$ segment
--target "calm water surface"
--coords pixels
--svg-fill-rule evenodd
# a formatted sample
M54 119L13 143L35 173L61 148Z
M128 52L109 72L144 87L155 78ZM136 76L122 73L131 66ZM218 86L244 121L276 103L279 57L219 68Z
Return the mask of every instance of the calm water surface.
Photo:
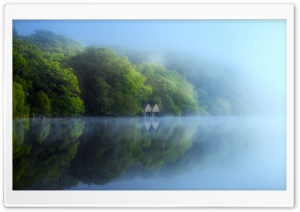
M111 118L84 118L77 118L15 119L13 127L13 189L18 190L141 190L286 190L286 143L285 118L262 117L258 118L228 117L195 117Z

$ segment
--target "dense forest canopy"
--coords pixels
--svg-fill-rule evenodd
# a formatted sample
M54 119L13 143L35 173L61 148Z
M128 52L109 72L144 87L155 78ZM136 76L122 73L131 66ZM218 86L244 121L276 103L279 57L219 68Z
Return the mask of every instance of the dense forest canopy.
M159 59L137 50L133 51L128 49L101 47L84 47L78 42L50 31L38 30L33 34L28 36L20 36L14 29L13 48L13 117L53 116L135 116L144 114L144 104L158 105L162 115L175 116L198 115L239 115L248 114L250 106L245 97L242 87L233 76L203 61L192 59L186 56L172 52L161 54Z
M80 91L77 78L70 67L63 68L60 62L50 58L46 58L45 52L42 52L38 45L30 41L30 38L14 38L13 43L13 75L14 87L19 88L13 91L14 97L13 101L19 103L14 105L14 109L13 113L15 117L24 117L40 115L51 116L70 116L79 115L84 112L84 107L83 102L80 97ZM21 108L30 108L25 110Z
M149 92L151 92L151 88L144 85L145 77L134 69L129 61L125 57L121 57L109 49L101 48L87 48L86 50L70 59L69 64L74 68L74 72L78 77L80 85L82 89L82 98L85 102L86 108L85 115L127 115L132 116L143 112L141 105L143 99L147 98Z

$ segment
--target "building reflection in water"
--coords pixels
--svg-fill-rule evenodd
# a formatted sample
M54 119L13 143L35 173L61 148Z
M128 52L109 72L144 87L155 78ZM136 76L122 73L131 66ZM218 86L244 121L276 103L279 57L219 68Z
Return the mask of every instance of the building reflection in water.
M160 124L159 119L159 117L154 117L156 116L149 117L145 116L144 119L144 123L143 128L144 128L148 131L154 130L155 131L159 128Z

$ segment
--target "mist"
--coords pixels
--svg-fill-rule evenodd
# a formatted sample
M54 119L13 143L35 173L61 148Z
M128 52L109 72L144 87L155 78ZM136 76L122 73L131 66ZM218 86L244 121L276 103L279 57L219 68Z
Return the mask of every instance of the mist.
M281 20L81 20L74 21L59 20L18 20L13 22L13 156L13 190L60 190L64 189L87 190L233 190L286 190L286 22Z
M26 36L32 34L37 30L49 30L55 33L78 41L86 47L91 46L100 46L130 49L142 54L148 55L149 60L165 64L165 58L169 53L181 57L187 58L192 63L210 68L216 73L222 73L219 79L220 83L224 76L230 76L233 85L239 84L235 89L243 90L242 95L235 98L243 98L251 108L250 115L266 115L285 116L286 84L286 23L282 20L100 20L88 21L78 20L74 21L64 20L53 20L45 21L39 20L29 21L20 20L12 22L19 35ZM219 90L219 82L215 80L214 89Z

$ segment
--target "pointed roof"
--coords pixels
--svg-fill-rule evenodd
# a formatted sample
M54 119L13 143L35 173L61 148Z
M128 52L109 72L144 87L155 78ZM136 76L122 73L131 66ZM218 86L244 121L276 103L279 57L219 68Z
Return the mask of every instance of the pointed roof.
M145 109L145 112L151 112L152 110L149 104L148 103Z
M160 112L160 110L157 104L156 103L152 111L153 112Z

